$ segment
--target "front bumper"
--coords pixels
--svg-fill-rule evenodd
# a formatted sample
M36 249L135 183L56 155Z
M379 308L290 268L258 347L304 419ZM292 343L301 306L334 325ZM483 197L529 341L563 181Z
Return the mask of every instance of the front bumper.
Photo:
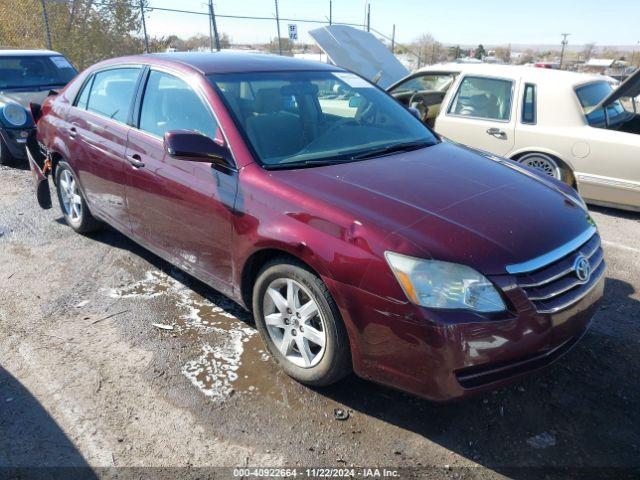
M0 127L0 136L11 154L11 156L17 159L27 159L25 148L29 140L35 138L36 129L31 127L27 128L20 128L16 129L10 128Z
M434 311L405 302L396 302L372 294L358 288L333 282L330 288L335 293L349 331L355 372L362 377L436 401L446 401L497 388L554 362L578 342L587 329L591 319L597 311L604 287L604 276L594 284L587 294L571 306L554 314L541 314L529 303L522 303L517 306L516 312L490 318L468 311ZM505 284L513 280L504 277Z

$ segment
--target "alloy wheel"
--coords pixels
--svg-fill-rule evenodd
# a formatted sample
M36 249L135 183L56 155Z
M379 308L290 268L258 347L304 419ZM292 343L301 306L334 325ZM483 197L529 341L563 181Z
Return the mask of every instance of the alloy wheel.
M520 163L540 171L558 180L561 180L561 173L560 168L554 159L548 155L540 154L526 154L518 160Z
M59 188L62 201L63 207L67 216L75 223L81 222L82 218L82 200L75 179L71 173L66 169L61 172L59 181L60 183Z
M311 368L318 364L322 359L327 341L326 328L326 322L316 302L307 288L297 281L290 278L278 278L270 283L265 292L263 300L263 311L266 329L274 345L286 359L298 367Z

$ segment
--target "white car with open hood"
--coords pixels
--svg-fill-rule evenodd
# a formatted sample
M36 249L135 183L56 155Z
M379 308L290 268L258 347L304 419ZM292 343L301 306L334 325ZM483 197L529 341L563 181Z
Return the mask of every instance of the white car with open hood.
M451 63L426 67L384 86L391 94L408 107L416 107L422 120L442 136L457 142L523 163L573 185L588 203L640 211L640 70L616 88L611 77L582 74L564 71L506 65ZM371 50L368 44L378 40L364 32L356 36L362 41L339 44L323 42L321 31L334 27L325 27L312 34L333 62L373 80L371 70L361 70ZM391 58L385 62L377 51L376 65L392 63ZM382 72L376 72L374 77L383 78Z
M447 64L426 67L393 85L387 90L405 105L416 107L424 121L444 137L498 155L510 158L551 175L576 187L586 202L635 210L640 210L640 117L639 113L640 75L636 73L616 89L611 78L555 70L488 64Z

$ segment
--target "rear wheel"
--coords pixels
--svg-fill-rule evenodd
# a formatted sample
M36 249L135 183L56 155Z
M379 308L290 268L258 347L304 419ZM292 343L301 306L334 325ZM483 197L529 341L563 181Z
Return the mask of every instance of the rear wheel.
M350 373L351 365L347 333L336 305L323 281L300 263L287 259L280 259L269 263L263 267L257 278L253 292L253 310L256 324L270 353L288 375L305 384L317 386L330 385Z
M563 169L555 158L549 155L541 153L528 153L518 158L517 161L522 164L535 169L558 180L563 181L565 176L563 170Z
M56 169L56 186L59 202L67 224L78 233L87 233L96 230L100 227L100 223L94 218L89 210L80 190L75 175L66 162L60 162Z

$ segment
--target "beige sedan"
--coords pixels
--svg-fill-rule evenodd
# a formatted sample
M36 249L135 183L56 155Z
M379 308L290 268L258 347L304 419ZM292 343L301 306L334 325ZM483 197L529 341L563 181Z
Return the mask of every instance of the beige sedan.
M588 203L640 211L640 98L640 72L636 73L616 89L611 78L538 68L483 64L447 64L431 66L420 70L391 86L388 91L406 105L418 108L423 120L443 136L460 143L513 159L573 185Z

